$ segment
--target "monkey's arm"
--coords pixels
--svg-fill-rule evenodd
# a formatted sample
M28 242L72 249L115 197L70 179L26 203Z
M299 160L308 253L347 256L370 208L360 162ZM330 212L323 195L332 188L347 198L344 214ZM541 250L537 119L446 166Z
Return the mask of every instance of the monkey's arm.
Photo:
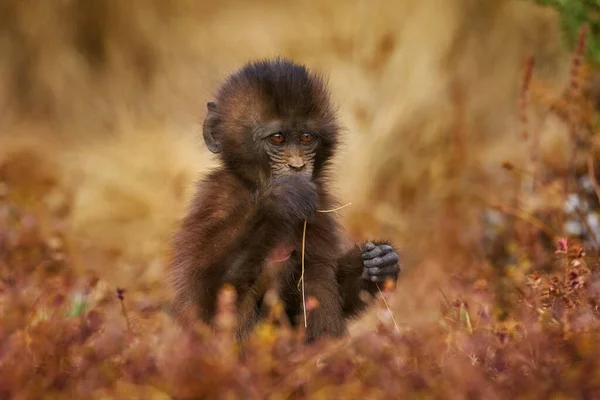
M317 308L307 311L307 323L306 338L309 343L325 335L336 337L342 336L346 330L346 325L344 315L341 304L340 294L336 280L335 266L326 262L322 262L312 259L307 259L305 274L305 288L306 298L315 297L319 303Z
M389 279L396 281L400 271L398 255L390 244L379 242L367 242L362 246L356 245L338 260L337 278L342 298L342 306L345 317L354 316L364 309L368 305L360 295L361 291L365 291L372 295L378 292L378 283L382 283Z

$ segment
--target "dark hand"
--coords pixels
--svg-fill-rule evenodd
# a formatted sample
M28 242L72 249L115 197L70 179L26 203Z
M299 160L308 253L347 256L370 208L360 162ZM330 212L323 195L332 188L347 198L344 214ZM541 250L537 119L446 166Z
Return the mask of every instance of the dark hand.
M379 283L391 279L396 282L400 271L399 262L399 257L395 250L390 245L384 244L375 244L371 242L367 242L363 248L363 252L361 256L363 261L363 278L368 281Z

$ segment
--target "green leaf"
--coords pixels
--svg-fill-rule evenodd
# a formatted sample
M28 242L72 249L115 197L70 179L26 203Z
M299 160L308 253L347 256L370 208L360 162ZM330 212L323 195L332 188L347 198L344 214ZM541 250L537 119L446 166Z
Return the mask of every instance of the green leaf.
M85 296L81 294L76 294L72 302L70 311L68 312L66 316L69 317L76 317L81 316L86 313L87 305L87 300Z

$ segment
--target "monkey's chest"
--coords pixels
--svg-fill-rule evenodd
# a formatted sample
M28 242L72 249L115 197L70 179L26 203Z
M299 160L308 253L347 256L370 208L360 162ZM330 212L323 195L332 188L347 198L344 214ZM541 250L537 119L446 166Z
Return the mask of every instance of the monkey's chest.
M287 262L291 257L295 249L293 245L289 244L282 243L276 245L269 253L266 258L266 262L269 264L282 264Z

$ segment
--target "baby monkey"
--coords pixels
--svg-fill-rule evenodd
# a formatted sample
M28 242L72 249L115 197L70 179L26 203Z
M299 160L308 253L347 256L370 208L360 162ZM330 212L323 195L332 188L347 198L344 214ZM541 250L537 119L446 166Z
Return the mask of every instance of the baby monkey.
M196 194L175 236L174 245L173 278L176 295L174 302L175 312L182 313L190 306L197 308L201 321L213 323L219 291L224 284L231 284L237 291L237 334L239 339L245 338L261 317L261 306L265 292L260 278L271 268L279 295L292 326L303 321L302 294L298 287L301 271L303 227L306 220L304 281L306 298L313 296L319 305L307 313L307 341L311 342L323 336L339 337L345 334L347 319L356 315L368 305L359 294L363 290L374 295L378 290L378 284L390 279L395 283L400 270L398 254L388 242L376 241L346 246L348 238L336 221L334 213L317 212L335 208L336 203L327 190L327 171L338 144L339 126L324 78L303 66L284 59L250 62L229 77L218 90L215 100L207 104L207 113L203 126L203 138L208 149L219 156L221 165L198 184Z

